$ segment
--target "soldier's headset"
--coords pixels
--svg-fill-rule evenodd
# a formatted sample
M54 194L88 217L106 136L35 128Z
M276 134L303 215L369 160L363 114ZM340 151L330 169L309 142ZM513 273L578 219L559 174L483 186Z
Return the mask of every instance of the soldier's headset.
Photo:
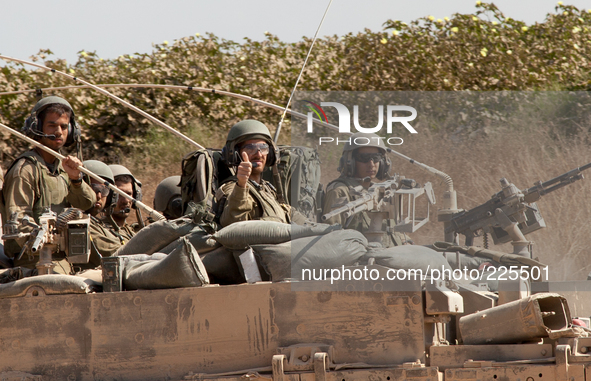
M110 189L109 190L109 194L107 197L106 203L105 205L105 209L109 208L109 214L112 214L112 212L114 208L118 202L119 196L119 194Z
M142 183L133 176L132 175L133 183L133 196L136 201L142 201L143 194L142 191ZM133 204L134 209L135 208L135 204Z
M122 171L114 175L115 181L117 180L117 177L124 176L128 176L131 178L132 188L132 197L137 201L142 201L143 194L141 189L143 184L138 180L135 177L128 169L124 167L119 164L113 164L109 166L112 170L117 167L117 170ZM132 206L135 208L135 205Z
M341 156L337 170L344 175L348 177L354 177L356 162L354 154L355 150L345 152L342 156ZM388 179L391 166L391 161L387 154L387 151L384 150L382 159L380 159L379 164L378 172L376 174L376 179L381 180Z
M139 201L141 202L143 194L142 193L141 189L142 185L140 181L138 181L133 175L129 175L125 174L127 175L119 175L115 177L123 176L127 176L131 177L132 181L131 180L132 186L132 196L134 200ZM137 209L136 203L132 203L132 207L133 209ZM113 202L117 203L118 199ZM114 180L117 181L117 179ZM119 196L118 193L117 196Z
M80 142L81 130L75 119L75 114L70 104L65 99L55 96L50 96L42 99L34 106L29 117L25 121L22 131L25 135L34 139L39 140L44 137L55 141L55 135L48 135L43 133L43 127L41 122L40 124L39 116L44 110L54 104L61 104L68 107L71 113L68 128L68 133L66 141L64 145L68 147Z

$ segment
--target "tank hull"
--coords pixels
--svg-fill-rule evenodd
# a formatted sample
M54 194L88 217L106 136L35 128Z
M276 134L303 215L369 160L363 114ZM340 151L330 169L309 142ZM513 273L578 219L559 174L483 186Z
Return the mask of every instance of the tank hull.
M291 282L175 289L69 295L42 295L0 299L0 309L4 312L0 329L0 373L17 372L43 376L43 380L104 380L108 379L141 380L179 379L191 374L225 374L229 372L270 371L273 355L286 354L287 369L312 369L314 347L330 354L330 363L364 363L369 367L401 364L418 360L425 364L423 304L419 283L413 291L395 292L354 291L293 291ZM293 357L299 352L312 354Z

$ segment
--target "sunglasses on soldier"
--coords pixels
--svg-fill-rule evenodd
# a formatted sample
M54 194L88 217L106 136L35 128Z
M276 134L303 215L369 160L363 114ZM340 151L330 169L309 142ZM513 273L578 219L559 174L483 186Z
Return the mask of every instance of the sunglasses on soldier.
M102 184L94 183L92 184L90 184L94 192L98 194L99 193L103 196L104 196L108 195L109 191L110 191L108 187Z
M378 163L380 160L384 159L384 155L381 153L356 153L354 156L355 160L362 163L368 163L371 159L374 163Z
M269 152L269 145L266 143L249 143L251 144L246 144L241 147L241 151L245 152L249 155L253 155L260 151L262 155L263 154L268 154Z

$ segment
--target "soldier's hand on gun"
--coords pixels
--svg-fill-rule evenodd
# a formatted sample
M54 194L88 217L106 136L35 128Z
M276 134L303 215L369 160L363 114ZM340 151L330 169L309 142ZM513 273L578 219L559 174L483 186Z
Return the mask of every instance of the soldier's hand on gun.
M249 160L248 154L245 152L241 152L242 161L237 168L237 174L236 172L237 181L237 185L243 188L245 188L252 171L252 164Z
M63 167L66 172L71 180L77 180L81 178L81 173L78 167L82 165L82 163L77 157L71 156L67 156L63 161Z

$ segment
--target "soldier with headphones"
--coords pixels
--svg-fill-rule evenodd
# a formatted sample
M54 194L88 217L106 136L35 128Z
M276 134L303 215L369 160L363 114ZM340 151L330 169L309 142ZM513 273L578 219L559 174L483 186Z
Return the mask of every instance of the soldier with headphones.
M92 178L85 176L85 181L89 183L96 195L97 200L91 209L86 211L90 216L91 221L89 230L91 239L91 253L88 265L78 266L82 269L94 268L101 265L101 257L106 257L110 256L127 241L120 235L109 225L104 222L104 214L108 214L108 211L113 209L117 202L118 195L112 191L104 184ZM114 176L110 168L105 163L95 160L86 160L83 164L87 169L99 176L109 183L113 185L115 184Z
M89 210L96 201L95 194L89 185L82 182L82 175L77 167L83 163L77 158L69 155L63 162L44 151L36 148L19 156L10 166L5 177L5 182L2 192L3 199L2 216L4 223L16 219L19 223L25 215L32 217L39 223L39 218L47 207L59 214L65 207L73 206L83 210ZM70 104L60 97L52 96L42 99L35 105L22 130L25 134L57 152L64 146L68 147L80 142L80 128L76 122L74 113ZM8 256L13 257L18 256L27 238L6 240L5 250ZM34 268L38 258L26 254L14 265ZM27 232L32 228L21 225L20 231ZM55 271L69 271L57 265Z
M355 199L350 189L361 186L366 189L374 182L388 179L391 162L386 153L386 148L382 138L372 133L355 133L345 145L337 170L341 173L340 177L328 184L324 203L323 212L327 213ZM353 216L349 222L340 214L329 219L325 223L339 223L345 228L354 229L363 233L369 229L369 218L366 211ZM404 234L395 232L387 234L388 238L381 242L386 242L385 246L395 246L410 242Z
M154 209L164 215L168 221L182 217L182 195L181 188L179 185L181 180L181 176L175 175L166 178L159 183L155 191L153 205L154 203Z
M221 185L216 193L220 223L223 227L238 221L255 220L269 220L286 223L305 223L305 217L297 212L293 213L289 205L281 204L277 201L277 194L273 185L263 179L262 174L265 166L273 166L279 157L279 151L272 139L268 128L261 122L254 120L244 120L234 125L230 130L222 154L223 159L228 166L236 168L236 174Z
M125 240L129 240L135 235L137 231L143 227L143 219L141 213L129 199L124 197L119 197L118 201L115 205L112 211L109 211L106 217L106 222L112 226ZM142 185L124 165L112 164L109 167L113 173L115 184L119 189L131 196L136 200L141 201L142 197L141 187ZM127 219L129 216L132 208L136 210L136 215L138 223L128 224Z

